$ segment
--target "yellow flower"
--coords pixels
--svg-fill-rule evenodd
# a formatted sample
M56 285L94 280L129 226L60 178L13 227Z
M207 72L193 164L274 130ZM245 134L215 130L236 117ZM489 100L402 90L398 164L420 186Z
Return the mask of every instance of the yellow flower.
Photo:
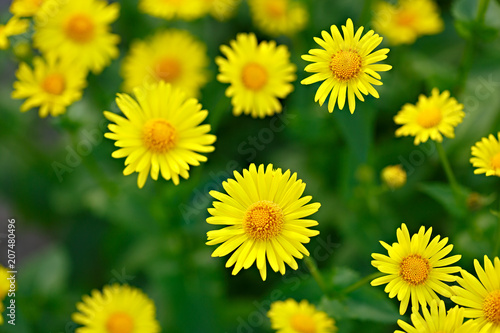
M0 50L4 50L10 47L10 43L8 37L21 34L26 32L29 27L29 21L25 19L21 19L15 16L10 18L8 22L4 25L0 25Z
M160 327L158 322L155 317L155 306L153 301L139 289L125 285L114 284L114 285L104 287L102 292L95 290L92 291L91 296L85 295L82 298L82 302L76 303L77 312L73 313L72 320L76 323L84 326L76 329L75 333L122 333L126 332L155 333L160 332Z
M10 275L7 268L1 265L0 266L0 305L2 300L6 297L10 288L10 280L8 280L8 279Z
M389 43L394 45L403 44L413 44L417 38L423 35L431 35L440 33L444 28L444 24L439 15L439 10L437 4L431 0L400 0L397 6L389 3L382 1L377 4L375 8L373 22L374 29L378 31L384 36L388 38Z
M325 312L317 310L314 305L309 304L306 300L303 300L299 303L292 299L288 299L284 301L277 301L271 304L271 308L267 314L271 321L271 327L279 333L333 333L337 331L334 320L328 316Z
M309 243L310 237L317 236L319 232L307 228L317 225L317 221L302 219L318 211L320 203L307 204L312 198L311 196L301 197L306 186L301 180L297 180L297 173L291 174L289 169L283 174L281 169L274 170L270 163L265 170L262 164L258 168L252 163L248 170L243 170L243 174L234 171L235 180L229 179L222 184L227 194L211 190L210 195L218 200L213 202L214 208L208 208L209 213L213 216L207 218L207 223L218 225L230 225L222 229L209 231L207 245L214 245L222 243L212 254L213 258L225 256L234 251L227 262L226 267L235 265L232 274L236 275L242 268L247 269L255 262L263 280L266 280L266 257L273 271L285 274L285 262L293 269L297 269L298 265L294 258L301 258L310 254L301 243Z
M225 45L221 46L221 51L228 58L216 57L216 63L218 64L220 73L216 78L223 83L230 83L225 96L232 97L233 115L250 114L253 118L269 116L282 111L282 106L278 98L284 99L293 89L292 83L295 79L296 66L290 62L290 53L285 45L276 46L275 41L257 43L257 37L253 34L240 33L235 40L230 41L231 48Z
M421 94L416 105L406 104L403 107L394 118L395 123L402 126L395 131L396 137L405 136L415 136L414 144L417 145L430 139L442 143L443 135L449 138L454 138L454 128L461 123L465 114L463 111L463 105L457 102L456 98L450 97L449 91L445 91L440 95L438 88L434 88L430 97Z
M224 21L233 16L236 9L241 1L242 0L204 0L207 7L208 7L207 11L209 11L211 15L215 18L220 21Z
M475 168L474 173L477 174L481 174L485 173L487 177L488 176L496 176L500 177L500 132L497 132L498 139L492 134L489 135L488 138L484 137L479 141L471 148L472 154L473 157L469 160Z
M417 312L413 312L411 315L413 326L401 320L398 320L398 324L404 331L395 330L395 333L472 333L476 324L470 320L464 323L464 309L457 306L447 312L443 301L436 302L436 300L432 300L430 304L430 312L426 306L422 307L423 316Z
M111 60L118 57L119 51L117 47L120 37L110 33L110 24L116 20L119 14L120 6L117 2L110 4L102 0L86 0L72 1L46 0L35 17L35 32L33 36L34 45L45 54L51 54L77 62L96 73L100 72L109 64Z
M38 11L42 5L45 0L13 0L11 5L10 8L11 13L17 16L26 17L30 17L35 15Z
M391 165L384 168L381 172L381 178L384 184L385 184L392 189L396 189L400 188L406 184L407 176L406 172L401 165Z
M249 0L249 4L253 22L260 30L270 35L276 36L283 35L292 35L299 31L303 30L307 24L308 20L308 14L304 5L304 4L295 0L275 0L271 1L267 0Z
M452 250L453 245L445 246L448 241L448 237L441 240L439 235L430 242L432 227L427 230L422 226L417 234L412 235L411 239L405 223L397 231L398 242L391 246L381 240L382 246L387 249L389 256L375 253L371 255L374 259L371 264L386 275L370 282L372 286L387 284L384 291L392 298L396 296L400 302L400 314L403 315L406 311L411 297L413 311L418 311L419 303L424 307L434 299L439 302L439 297L436 292L446 297L451 297L451 288L442 281L453 282L458 278L450 274L460 271L460 267L448 266L460 260L461 256L457 255L445 258Z
M481 266L478 260L474 260L474 266L479 280L471 274L464 270L461 271L462 278L456 279L460 286L453 286L452 288L455 296L451 297L452 301L459 305L465 307L464 317L469 318L473 318L477 325L477 332L486 333L495 333L500 332L500 261L498 257L494 257L494 266L488 256L484 256L484 270Z
M208 115L195 98L187 98L181 90L173 88L170 84L161 82L152 86L133 89L137 101L126 94L118 94L116 100L118 106L127 118L124 118L108 111L104 112L105 117L117 124L109 124L109 130L113 133L106 133L105 137L116 141L114 145L121 148L112 153L112 157L117 158L127 157L125 164L124 175L129 175L135 172L139 172L137 184L139 188L143 187L150 172L152 179L157 180L160 173L164 179L173 181L175 185L179 184L179 175L185 179L189 177L190 165L196 166L208 159L199 153L211 153L214 149L213 144L217 138L213 135L207 134L210 130L210 124L199 125Z
M162 81L172 84L173 87L180 88L185 91L188 95L194 97L199 95L199 89L208 81L206 69L209 62L206 52L206 46L201 42L197 40L187 31L177 30L173 29L156 33L149 41L138 41L132 44L130 52L125 58L122 65L122 75L125 79L124 84L124 89L130 93L134 88L142 85L156 83Z
M169 20L173 19L192 20L196 19L206 14L207 6L205 0L139 0L139 9L145 13L157 17Z
M39 116L43 118L50 114L56 116L63 114L68 106L77 101L82 97L82 92L86 85L86 77L87 71L71 62L57 59L50 55L46 60L39 57L34 58L33 62L34 68L32 69L25 63L21 63L16 74L17 80L13 86L12 98L21 99L26 99L20 109L23 113L34 107L39 107Z
M373 51L381 42L383 38L376 34L371 30L361 37L364 28L360 27L355 34L352 20L348 18L346 26L342 26L343 38L336 25L331 25L331 34L322 30L322 38L313 38L323 49L310 49L308 55L303 55L302 59L313 63L305 67L305 72L316 73L301 81L304 86L321 81L325 81L319 87L314 99L322 106L329 94L328 112L332 112L338 99L339 110L343 109L347 97L350 112L354 113L356 96L359 100L364 101L362 93L366 95L370 94L378 99L379 95L372 85L382 85L381 77L377 72L390 70L393 66L376 63L387 58L388 48Z

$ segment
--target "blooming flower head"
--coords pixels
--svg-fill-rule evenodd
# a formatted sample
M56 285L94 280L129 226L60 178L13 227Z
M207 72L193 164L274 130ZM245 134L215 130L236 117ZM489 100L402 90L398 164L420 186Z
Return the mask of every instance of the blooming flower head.
M87 71L83 68L69 61L58 59L53 56L48 56L46 60L36 56L33 61L33 69L25 63L21 63L16 73L17 81L13 84L14 90L12 93L13 98L26 100L21 106L20 110L24 112L34 107L39 107L39 116L43 118L48 115L57 116L63 114L68 106L77 101L82 97L82 92L86 85L86 79Z
M206 52L206 47L202 42L197 40L187 31L172 29L156 33L150 40L144 41L138 41L132 44L130 52L125 58L122 65L122 74L125 79L124 84L124 88L127 92L131 92L134 88L142 85L156 83L162 81L167 83L171 83L173 87L180 88L185 91L188 95L194 97L199 94L199 90L207 81L207 74L206 69L209 62Z
M500 332L500 261L498 257L494 257L494 265L488 257L484 255L484 270L481 266L478 260L474 260L474 265L478 278L464 270L460 271L462 278L456 279L460 286L453 286L452 288L455 296L451 297L452 301L461 306L465 307L464 317L469 318L473 318L477 325L477 332L486 333L495 333Z
M276 46L275 41L257 43L257 37L253 34L240 33L235 40L230 41L231 48L225 45L221 46L221 51L227 58L217 57L216 61L220 73L216 78L221 82L230 84L226 91L226 96L231 97L234 115L251 114L253 118L269 116L281 112L282 106L278 98L283 99L294 89L292 83L295 79L296 66L290 62L290 53L285 45Z
M272 36L287 35L292 35L299 31L303 30L307 24L308 20L308 14L304 4L296 0L275 0L271 1L267 0L249 0L249 4L253 22L260 30Z
M388 48L373 51L380 44L383 38L370 29L362 38L363 26L354 33L354 28L352 20L348 18L346 26L342 26L343 38L336 25L331 25L331 34L322 30L322 38L313 38L323 49L310 49L308 54L301 58L312 63L305 67L305 72L316 73L301 81L305 85L323 81L316 93L315 100L322 106L329 94L328 112L332 112L338 99L339 110L343 110L347 98L350 112L354 114L356 96L359 100L364 101L363 94L379 97L378 93L372 85L382 85L381 77L377 72L390 70L393 66L376 63L387 58Z
M75 333L102 333L106 332L113 333L155 333L160 332L160 327L158 322L155 317L155 306L152 300L139 289L125 285L114 284L114 285L104 287L102 292L95 290L92 291L91 296L85 295L82 298L82 302L76 303L77 312L73 313L72 320L76 323L84 326L76 329Z
M391 246L381 240L382 246L387 249L389 256L375 253L371 255L374 259L371 264L383 273L388 274L372 281L371 285L375 286L387 284L384 291L392 298L396 296L400 302L400 315L405 314L411 298L413 311L418 311L419 303L424 307L434 299L439 302L438 293L446 297L451 297L451 288L443 282L454 282L457 278L451 274L459 271L460 267L450 266L462 257L459 255L443 258L452 251L453 245L446 246L448 238L440 239L439 235L430 242L432 227L427 230L422 226L417 234L410 237L407 227L404 223L397 231L398 242Z
M271 321L271 325L272 329L277 330L276 333L333 333L337 331L337 327L335 325L335 321L322 311L318 311L315 306L310 304L305 300L303 300L299 303L292 299L288 299L284 301L277 301L271 304L271 308L267 314Z
M481 174L485 173L487 177L488 176L496 176L500 177L500 131L497 134L498 140L492 133L487 137L482 138L481 141L476 142L476 143L471 149L473 157L469 160L475 168L474 173L477 174Z
M103 68L109 64L111 60L118 57L119 51L117 47L120 37L110 33L110 24L116 20L119 14L120 5L116 2L109 4L103 0L85 0L73 1L45 0L41 8L35 16L35 32L33 36L34 45L45 54L50 54L78 62L86 68L95 73L101 72Z
M434 88L430 97L421 94L416 105L406 103L394 118L395 123L402 126L396 130L396 136L415 136L414 144L417 145L428 140L430 138L435 141L442 142L443 135L449 138L454 138L454 128L461 123L465 114L463 111L463 105L457 102L456 98L450 97L449 91L445 91L440 94L438 89Z
M35 15L38 11L42 5L45 0L13 0L11 4L10 9L11 13L17 16L24 17L30 17Z
M377 3L374 13L373 24L374 28L384 36L388 38L389 43L394 45L403 44L413 44L417 38L423 35L431 35L440 33L444 29L444 24L439 14L439 9L436 3L432 0L400 0L396 6L384 1Z
M392 189L396 189L400 188L405 185L407 179L407 175L405 170L403 169L401 165L391 165L384 168L381 172L381 178L384 184L385 184Z
M127 118L122 117L108 111L104 112L105 117L116 124L109 124L110 133L106 133L105 137L116 141L114 146L121 147L113 153L111 157L118 158L126 157L124 175L129 175L135 172L139 173L137 183L139 188L143 187L150 173L152 179L157 180L160 173L164 179L173 181L175 185L179 184L179 175L186 180L189 176L190 165L196 166L208 159L199 153L208 153L214 150L213 144L217 138L213 135L209 134L210 128L209 124L199 125L208 115L195 98L187 98L181 90L174 88L169 84L161 82L152 86L133 89L137 101L127 94L118 94L116 100L118 106Z
M273 271L285 274L285 262L293 269L297 269L298 265L294 258L302 258L309 255L308 250L302 244L310 242L310 237L317 236L319 232L307 228L317 225L316 221L304 218L316 212L321 207L319 203L307 203L313 198L309 196L301 197L306 186L301 180L297 180L297 173L291 174L290 169L283 173L281 169L275 169L270 163L266 168L262 164L258 168L252 163L248 169L243 170L242 174L234 172L235 179L229 179L222 184L227 194L211 190L210 195L218 200L213 202L214 208L207 209L212 216L207 219L207 223L217 225L229 225L221 229L209 231L207 245L222 244L212 253L212 257L221 257L233 252L226 264L226 268L235 265L231 274L235 275L243 268L247 269L255 262L263 280L266 280L266 257Z
M181 0L183 1L175 0L139 0L139 9L143 12L149 15L169 20L175 19L188 20L194 20L206 14L207 7L206 0Z
M26 32L29 26L29 21L25 19L21 19L15 16L10 18L8 22L4 25L0 25L0 50L4 50L10 47L10 43L8 37L18 35Z

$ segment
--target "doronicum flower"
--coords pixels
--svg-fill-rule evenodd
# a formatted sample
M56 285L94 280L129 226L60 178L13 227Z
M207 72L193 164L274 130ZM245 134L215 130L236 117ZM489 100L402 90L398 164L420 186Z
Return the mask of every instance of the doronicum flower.
M460 267L450 266L462 257L458 255L444 258L452 251L453 245L447 245L448 238L440 239L438 235L430 242L432 227L427 230L422 226L417 234L412 235L411 239L405 223L397 231L398 242L391 246L381 240L382 245L388 252L389 256L376 253L372 254L373 260L372 265L386 275L375 279L371 282L372 286L387 284L384 290L392 298L396 296L400 302L400 314L403 315L406 311L411 298L413 312L418 310L419 304L423 307L434 299L439 302L439 297L436 293L440 294L446 297L452 297L451 288L443 282L453 282L458 278L450 274L460 271Z
M207 8L206 0L188 0L176 1L154 0L139 0L139 9L143 12L149 15L169 20L175 19L188 20L194 20L206 14Z
M221 46L221 51L227 58L217 57L216 62L219 67L218 81L231 84L226 91L226 96L231 98L234 115L249 114L255 118L269 116L282 111L282 106L278 98L283 99L294 89L292 83L295 79L296 66L290 62L290 53L285 45L276 46L275 41L257 43L257 37L253 34L240 33L235 40L230 41L231 48L225 45Z
M207 67L209 62L206 52L206 47L202 42L197 40L187 31L172 29L156 33L151 39L144 41L138 41L132 44L129 54L124 59L122 66L122 75L125 79L124 84L124 88L127 92L131 92L134 88L142 85L146 85L163 81L167 83L171 83L173 87L180 88L190 96L195 97L199 95L199 90L207 81Z
M382 182L386 185L391 189L397 189L403 187L406 183L407 177L407 173L402 167L402 165L391 165L384 168L381 172L381 176Z
M21 99L27 99L21 106L20 111L25 112L35 107L39 107L39 116L43 118L48 115L57 116L63 114L68 106L81 99L83 90L86 86L86 79L87 72L84 68L66 60L57 59L53 56L48 56L46 60L36 56L33 61L33 69L25 63L21 63L16 73L17 80L13 86L12 98Z
M75 333L102 333L106 332L113 333L155 333L160 332L160 327L158 322L155 317L155 306L153 301L139 289L125 285L114 284L104 287L102 292L95 290L92 291L91 296L85 295L82 298L82 302L76 303L77 312L73 313L72 320L76 323L84 326L76 329Z
M288 299L286 300L273 302L267 315L270 319L272 329L276 330L276 333L333 333L337 331L337 327L335 325L335 321L322 311L318 311L315 306L310 304L305 300L303 300L299 303L292 299Z
M381 77L377 72L390 70L392 66L384 64L375 64L380 61L386 59L389 49L385 48L372 52L380 44L383 38L376 34L371 30L361 37L364 27L360 27L355 34L352 20L348 18L346 26L342 26L343 38L336 25L331 25L331 34L322 30L322 39L315 37L316 43L320 45L323 49L311 49L307 55L302 55L302 59L313 63L305 67L305 72L316 73L301 81L302 85L307 85L318 82L323 81L316 93L315 100L322 106L329 94L328 112L333 112L337 99L339 108L342 111L347 98L350 112L354 114L356 96L359 100L364 101L363 94L379 97L378 91L371 85L382 85Z
M222 244L212 253L212 257L223 257L233 252L225 267L235 266L231 274L236 275L242 268L247 269L255 262L263 280L266 280L266 257L273 271L285 274L285 262L293 269L297 269L298 265L294 257L301 259L304 255L309 256L309 251L302 245L309 242L311 237L318 235L319 231L307 229L318 224L315 220L303 219L317 211L321 207L319 203L307 203L313 198L309 196L301 197L306 186L301 180L297 180L297 173L291 174L290 169L283 173L281 169L275 169L270 163L266 168L262 164L258 168L252 163L248 169L243 170L242 175L235 171L234 175L235 179L229 179L222 184L226 194L211 190L210 195L218 200L213 202L213 208L207 209L212 216L207 219L207 223L217 225L229 225L221 229L209 231L207 245Z
M303 30L307 24L308 20L308 13L303 3L296 0L275 0L271 1L267 0L249 0L249 4L251 12L252 19L256 27L260 30L272 36L287 35L292 35L299 31Z
M116 2L109 4L103 0L85 0L73 1L45 0L41 8L35 16L35 32L33 36L34 45L45 54L50 54L77 62L94 73L98 73L110 63L111 59L117 58L119 54L117 46L120 39L118 35L110 34L110 24L116 20L119 14L120 5Z
M405 136L414 136L414 144L417 145L430 139L439 142L443 141L443 135L449 138L454 138L454 128L461 123L465 114L463 111L463 105L457 102L456 98L450 97L449 91L445 91L440 94L438 89L434 88L430 97L421 94L416 105L406 103L394 118L395 123L402 126L396 130L396 137Z
M164 179L173 181L175 185L179 184L179 175L186 180L189 176L190 165L196 166L208 159L199 153L208 153L214 150L213 144L217 137L208 133L211 129L209 124L200 125L209 113L193 98L187 98L184 92L163 82L154 85L133 89L137 101L127 94L118 94L116 100L118 106L124 114L126 118L107 111L104 112L105 118L116 123L108 126L110 133L105 133L105 137L116 141L115 146L121 148L112 153L112 157L117 158L127 157L125 163L124 175L129 175L135 172L139 173L137 183L139 188L143 187L150 173L152 179L157 180L160 173Z
M26 32L29 26L29 21L25 19L21 19L15 16L9 19L5 25L0 25L0 50L4 50L10 47L9 37L21 34Z
M474 173L477 174L486 174L486 176L496 176L500 177L500 131L497 134L498 140L492 133L487 137L482 138L481 141L476 142L476 144L470 149L473 157L469 160L475 168Z
M10 12L15 15L17 16L24 17L30 17L35 15L38 11L42 5L45 0L13 0L10 7Z

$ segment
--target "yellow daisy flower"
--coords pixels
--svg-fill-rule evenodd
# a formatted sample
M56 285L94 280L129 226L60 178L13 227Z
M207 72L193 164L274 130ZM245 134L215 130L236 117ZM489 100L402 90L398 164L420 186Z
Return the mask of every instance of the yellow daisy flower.
M206 5L208 6L208 10L213 17L220 21L224 21L233 16L241 0L204 0Z
M404 331L397 330L393 333L471 333L476 324L470 320L464 323L464 309L457 306L447 312L444 302L441 299L438 304L435 299L430 304L430 311L426 306L422 307L423 316L418 312L413 312L411 315L413 326L401 320L398 320L398 324Z
M221 51L227 58L217 57L216 61L220 72L216 79L223 83L230 83L225 96L232 97L233 115L250 114L253 118L269 116L282 111L282 106L278 98L283 99L294 89L292 83L296 78L296 66L290 62L290 53L285 45L276 46L275 41L257 43L257 37L253 34L240 33L235 40L230 41L231 48L225 45L221 46Z
M464 317L469 318L473 318L477 325L477 331L483 333L496 333L500 332L500 261L498 257L494 257L494 265L488 257L484 255L484 270L481 266L478 260L474 260L474 266L479 279L464 270L460 271L462 278L456 279L460 286L453 286L452 289L455 296L451 297L452 301L461 306L465 307Z
M175 0L139 0L139 9L143 12L149 15L169 20L175 19L188 20L194 20L206 14L207 6L205 2L206 0L181 0L183 1Z
M8 22L4 25L0 25L0 50L4 50L10 47L10 43L8 37L24 33L28 30L29 26L29 21L25 19L21 19L15 16L10 18Z
M30 17L35 15L38 11L42 5L45 0L13 0L11 5L10 8L10 12L15 15L17 16L26 17Z
M122 75L125 79L124 84L124 90L130 92L136 87L146 84L156 83L162 81L172 84L173 87L181 88L190 96L194 97L199 95L199 89L208 81L207 68L209 62L206 52L206 46L201 42L196 39L187 31L173 29L156 33L150 40L144 41L138 41L132 44L130 52L124 59L122 66Z
M19 99L27 99L20 107L21 112L25 112L35 107L39 107L39 116L43 118L50 114L55 117L63 114L68 106L81 99L83 90L86 86L86 79L87 71L71 62L57 59L53 56L49 56L46 60L36 56L33 61L33 69L29 67L26 63L21 63L16 73L17 80L13 86L12 98Z
M493 134L489 134L488 138L484 137L474 145L471 149L473 157L469 160L475 168L474 173L477 174L481 174L485 173L487 177L488 176L496 176L500 177L500 132L497 133L498 140Z
M407 176L406 171L402 167L402 165L391 165L384 168L381 172L381 176L382 182L392 189L397 189L402 187L406 184Z
M117 45L120 39L118 35L110 34L110 24L116 20L119 14L120 5L116 2L110 4L102 0L86 0L72 1L46 0L35 17L35 31L33 38L35 47L39 49L45 54L51 54L78 62L94 73L98 73L120 54Z
M314 99L322 106L329 94L328 112L332 112L338 99L339 110L343 109L347 97L350 112L354 114L355 106L355 97L364 102L362 93L366 95L370 94L378 99L379 95L372 85L382 85L381 77L377 72L390 70L393 66L376 63L387 58L388 48L373 51L381 42L383 38L376 34L371 30L361 37L364 27L360 27L355 34L352 20L348 18L346 26L342 26L343 38L336 25L331 25L331 34L322 30L322 38L313 38L323 49L310 49L308 55L303 55L302 59L313 62L304 68L306 72L316 73L301 81L304 86L324 80L317 91Z
M6 297L10 288L10 280L8 280L8 279L10 275L7 268L1 265L0 266L0 305L2 300Z
M403 315L406 311L411 297L413 311L418 311L419 303L424 307L434 299L439 302L438 293L446 297L451 297L451 288L443 282L453 282L458 278L450 274L460 271L460 267L450 265L460 260L461 256L457 255L445 258L452 250L453 245L445 246L448 241L448 237L441 240L439 235L430 242L432 227L427 230L422 226L417 234L412 235L411 239L405 223L397 231L398 242L391 246L381 240L382 246L387 249L389 256L375 253L371 255L374 259L371 264L383 273L388 274L371 281L372 286L387 284L384 291L392 298L396 296L400 302L400 314Z
M160 173L164 179L173 181L175 185L179 184L179 175L185 179L189 177L190 165L196 166L208 159L199 153L211 153L214 149L213 144L217 138L213 135L207 134L210 130L210 124L199 125L208 115L195 98L187 98L181 90L174 88L169 84L162 82L143 89L139 88L133 89L137 101L126 94L117 94L116 102L126 118L107 111L104 112L105 117L117 124L110 124L108 128L112 133L105 133L105 137L116 141L114 145L121 148L112 153L112 157L117 158L127 157L125 164L124 175L131 175L134 171L139 173L137 183L139 188L143 187L150 172L152 179L157 180Z
M283 173L281 169L274 170L270 163L265 170L262 164L257 169L255 164L251 164L248 170L244 169L242 174L234 172L235 180L229 179L222 184L227 194L211 190L210 195L218 200L213 202L214 208L208 208L209 213L213 216L207 218L207 223L218 225L230 225L222 229L209 231L207 245L222 244L212 253L212 257L224 257L234 250L225 267L235 266L231 274L236 275L242 268L247 269L255 262L263 280L266 280L266 257L273 271L285 274L285 262L293 269L297 269L298 265L294 258L302 259L304 255L309 256L309 252L301 243L308 243L311 237L318 235L319 231L307 229L318 224L316 221L302 219L318 211L320 203L307 204L312 198L311 196L301 197L306 186L301 180L297 180L297 173L291 174L290 169Z
M77 312L73 313L72 320L76 323L84 326L76 329L75 333L99 333L103 332L116 333L120 332L135 333L155 333L160 332L160 327L158 322L155 317L155 306L153 301L139 289L125 285L114 284L114 285L104 287L102 292L95 290L92 291L91 296L85 295L82 298L82 302L76 303Z
M442 142L443 135L449 138L454 138L454 128L461 123L465 114L463 111L463 105L457 102L456 98L450 97L449 91L445 91L440 95L438 88L434 88L430 97L421 94L416 105L406 104L403 107L394 118L395 123L402 126L395 131L396 137L405 136L415 136L414 144L417 145L428 140L429 136L433 141Z
M415 42L417 38L423 35L431 35L440 33L444 28L444 24L439 14L439 9L436 3L431 0L400 0L397 5L393 5L384 1L377 3L374 12L373 25L375 29L388 39L389 43L394 45L403 44L411 44Z
M249 4L251 12L252 19L255 25L262 31L272 36L287 35L292 35L299 31L303 30L307 24L308 20L308 13L303 3L295 0L275 0L271 1L267 0L249 0Z
M303 300L299 303L292 299L288 299L284 301L277 301L271 304L271 308L267 314L271 321L271 327L278 333L333 333L337 331L337 327L335 325L335 321L322 311L318 311L315 306L310 304L305 300Z

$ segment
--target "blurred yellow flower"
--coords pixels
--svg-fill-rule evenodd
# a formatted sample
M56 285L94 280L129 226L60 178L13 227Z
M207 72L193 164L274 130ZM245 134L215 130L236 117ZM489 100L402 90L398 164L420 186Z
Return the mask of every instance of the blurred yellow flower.
M384 184L385 184L392 189L396 189L400 188L406 184L407 176L406 171L402 167L402 165L391 165L384 168L381 172L381 178Z
M487 177L488 176L496 176L500 177L500 132L497 133L498 140L493 134L489 134L488 138L484 137L474 145L471 149L473 157L469 160L475 168L474 173L477 174L481 174L485 173Z
M63 114L68 106L77 101L82 97L82 92L86 85L86 79L87 71L83 68L67 60L60 60L53 56L48 56L46 60L36 56L33 61L33 69L25 63L21 63L16 73L17 80L13 86L12 98L19 99L26 99L20 109L23 113L34 107L39 107L39 116L43 118L48 115L57 116Z
M415 42L417 38L423 35L431 35L440 33L444 28L444 24L439 15L439 9L436 3L431 0L400 0L397 5L393 5L384 1L377 3L374 12L373 25L375 29L388 39L389 43L394 45L403 44L411 44Z
M449 138L454 138L454 128L461 123L465 114L463 111L463 105L457 102L456 98L450 97L449 91L445 91L440 95L438 88L434 88L430 97L421 94L416 105L406 104L403 107L394 118L395 123L402 126L395 131L396 137L405 136L415 136L414 144L417 145L430 139L442 143L443 135Z
M139 188L143 187L150 173L152 179L157 180L160 173L164 179L173 181L175 185L179 185L179 175L185 179L189 177L190 165L196 166L208 159L199 153L211 153L214 149L213 144L217 137L208 133L211 128L209 124L199 125L208 115L195 98L187 98L185 93L162 81L158 84L133 89L137 101L126 94L118 94L116 101L119 107L126 117L124 118L108 111L104 112L105 118L116 123L108 126L111 133L105 133L105 137L116 141L115 146L121 148L112 153L112 157L117 158L127 157L125 164L124 175L129 175L135 172L139 173L137 183Z
M316 92L315 99L322 106L329 94L328 112L333 112L337 99L339 108L342 111L347 98L351 114L355 112L355 98L364 101L362 93L366 95L370 94L378 99L379 95L372 85L382 85L381 77L377 72L390 70L392 66L384 64L374 64L387 58L388 48L372 51L381 43L382 38L371 30L361 37L364 28L360 27L355 34L352 20L348 18L346 26L342 26L343 38L336 25L331 25L331 34L322 30L322 38L313 38L323 49L310 49L308 55L303 55L302 59L313 63L305 67L306 72L316 73L301 81L304 86L324 80Z
M143 12L149 15L169 20L175 19L188 20L194 20L206 14L207 8L207 0L181 0L183 1L175 0L139 0L139 9Z
M29 21L26 19L21 19L15 16L10 18L5 25L0 25L0 50L4 50L10 47L10 43L8 37L24 33L28 30L29 26Z
M215 18L220 21L224 21L233 16L235 12L241 1L242 0L204 0L207 7L207 11Z
M161 330L155 314L156 310L154 303L150 298L139 289L125 285L114 284L109 286L105 286L102 292L95 290L92 291L91 296L85 295L82 298L82 302L76 303L77 312L73 313L72 318L74 322L83 326L75 330L76 333L126 333L138 332L145 333L157 333Z
M307 204L312 198L311 196L301 197L306 186L301 180L297 180L297 173L291 174L290 169L283 173L281 169L274 170L271 163L266 168L261 164L258 168L252 163L248 169L243 170L242 175L235 171L234 175L235 179L229 179L222 184L227 194L211 190L210 195L219 201L213 201L214 208L208 208L209 213L213 216L207 218L207 223L218 225L230 225L221 229L207 232L208 240L207 245L222 244L212 253L212 257L223 257L233 252L226 264L226 268L235 265L232 274L236 275L242 268L247 269L255 262L263 280L267 277L266 258L274 272L285 273L285 262L294 270L299 268L294 258L300 259L310 254L302 243L309 243L310 237L317 236L319 232L307 228L317 225L316 221L302 219L318 211L320 203Z
M186 92L190 97L195 97L199 95L199 90L208 80L207 68L209 61L206 52L206 47L202 42L197 40L187 31L172 29L156 33L151 39L144 41L137 41L133 43L129 52L123 61L121 73L124 78L124 87L125 91L130 92L136 87L163 81L167 83L171 83L173 87L180 88Z
M10 7L10 12L15 15L17 16L24 17L30 17L35 15L38 11L42 5L45 0L13 0Z
M267 0L249 0L249 4L251 12L252 19L256 27L262 31L272 36L287 35L292 35L299 31L303 30L307 24L308 20L308 13L303 3L296 0L275 0L271 1Z
M231 84L226 91L226 96L231 97L234 115L249 114L255 118L269 116L282 111L282 106L278 98L284 99L293 89L292 83L296 78L296 66L290 62L290 53L285 45L276 46L275 41L257 43L257 37L253 34L240 33L235 40L230 41L231 48L222 44L221 51L227 58L217 57L216 62L219 67L218 81Z
M271 328L275 330L278 333L333 333L337 331L337 327L335 325L335 321L322 311L318 311L315 306L310 304L305 300L303 300L299 303L292 299L288 299L284 301L277 301L271 304L271 308L267 314L271 321Z
M102 0L86 0L72 1L46 0L35 17L35 32L33 36L34 45L44 53L54 55L78 62L95 73L99 73L110 63L111 59L117 58L119 54L117 46L120 39L118 35L110 34L110 24L116 20L119 14L120 5L116 2L110 4Z
M439 297L436 292L446 297L452 297L451 288L443 282L453 282L458 278L450 274L460 271L460 267L450 265L460 260L461 256L457 255L445 258L451 251L454 245L445 246L449 238L440 239L439 235L430 242L432 227L427 230L422 226L417 234L412 235L411 239L405 223L397 231L398 242L391 246L380 240L381 245L388 251L389 256L376 253L371 254L374 259L371 264L386 275L375 279L371 282L372 287L387 284L384 290L392 298L396 296L400 302L400 314L403 315L406 311L411 298L412 310L418 312L419 304L424 307L433 300L439 301Z

